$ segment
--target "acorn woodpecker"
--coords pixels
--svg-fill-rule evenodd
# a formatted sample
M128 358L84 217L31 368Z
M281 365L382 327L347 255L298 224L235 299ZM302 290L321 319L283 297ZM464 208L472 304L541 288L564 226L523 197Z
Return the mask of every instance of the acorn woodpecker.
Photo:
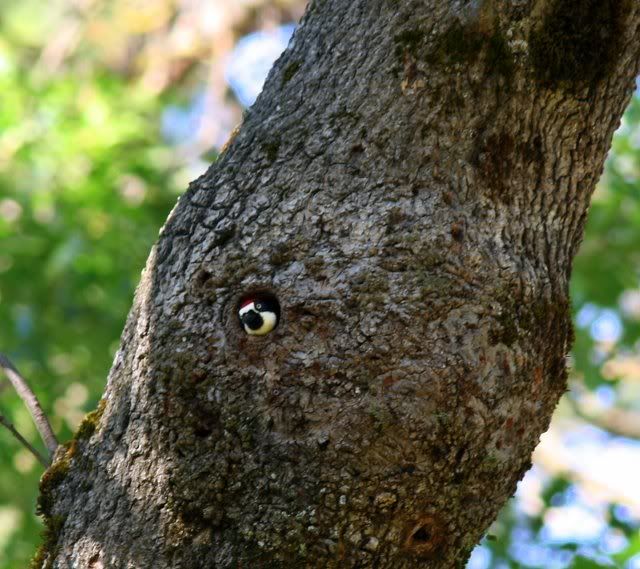
M274 330L278 324L280 315L280 309L276 299L258 295L254 296L248 297L241 301L238 313L239 318L245 332L250 335L260 336L265 335Z

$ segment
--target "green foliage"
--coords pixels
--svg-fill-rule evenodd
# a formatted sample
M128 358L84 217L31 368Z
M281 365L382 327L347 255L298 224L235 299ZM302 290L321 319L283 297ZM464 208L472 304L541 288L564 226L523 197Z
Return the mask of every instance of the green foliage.
M620 303L626 293L637 290L640 271L640 159L640 154L637 149L638 131L640 123L640 98L634 97L626 113L622 127L614 139L612 151L603 176L594 195L587 224L585 240L575 261L572 282L572 295L575 314L589 304L615 311L623 322L622 335L614 349L615 353L631 349L640 336L640 320L637 313L621 310ZM573 352L576 370L583 374L587 386L593 389L603 384L612 385L602 376L602 362L592 356L596 346L588 325L576 328L576 341Z
M571 565L571 569L601 569L607 566L600 563L592 559L579 556L573 560Z
M0 293L0 349L8 354L35 388L62 441L69 440L84 414L98 403L144 261L157 233L183 186L176 151L162 140L159 117L168 97L145 92L129 78L84 59L70 62L53 74L39 64L38 42L48 35L38 28L41 19L36 15L31 20L36 30L20 15L34 3L9 2L2 5L7 19L0 22ZM34 513L39 477L43 471L4 429L0 434L0 568L26 567L38 544L42 525ZM22 405L11 392L3 391L0 408L35 445L38 437ZM88 422L80 435L88 434Z

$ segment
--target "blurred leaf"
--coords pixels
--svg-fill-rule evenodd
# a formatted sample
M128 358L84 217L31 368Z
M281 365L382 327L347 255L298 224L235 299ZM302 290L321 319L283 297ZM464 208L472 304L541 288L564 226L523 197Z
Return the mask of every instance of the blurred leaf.
M570 567L572 569L600 569L605 568L610 569L612 565L608 564L602 564L592 559L587 558L579 556L574 559Z
M627 547L621 552L617 554L613 555L613 558L620 566L631 559L635 556L640 554L640 534L637 529L632 536Z

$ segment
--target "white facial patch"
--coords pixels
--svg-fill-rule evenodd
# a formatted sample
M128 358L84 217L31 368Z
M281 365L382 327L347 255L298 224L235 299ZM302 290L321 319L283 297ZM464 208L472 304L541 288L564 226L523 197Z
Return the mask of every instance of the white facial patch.
M253 310L257 312L255 308L254 302L250 302L242 307L239 311L239 316L241 317L245 314L252 310Z

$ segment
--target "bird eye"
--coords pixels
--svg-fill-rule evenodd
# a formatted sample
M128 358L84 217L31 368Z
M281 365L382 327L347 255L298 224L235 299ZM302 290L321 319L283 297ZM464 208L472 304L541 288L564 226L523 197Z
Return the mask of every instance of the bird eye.
M254 305L256 310L261 311L263 307L261 303L255 303L255 305Z

